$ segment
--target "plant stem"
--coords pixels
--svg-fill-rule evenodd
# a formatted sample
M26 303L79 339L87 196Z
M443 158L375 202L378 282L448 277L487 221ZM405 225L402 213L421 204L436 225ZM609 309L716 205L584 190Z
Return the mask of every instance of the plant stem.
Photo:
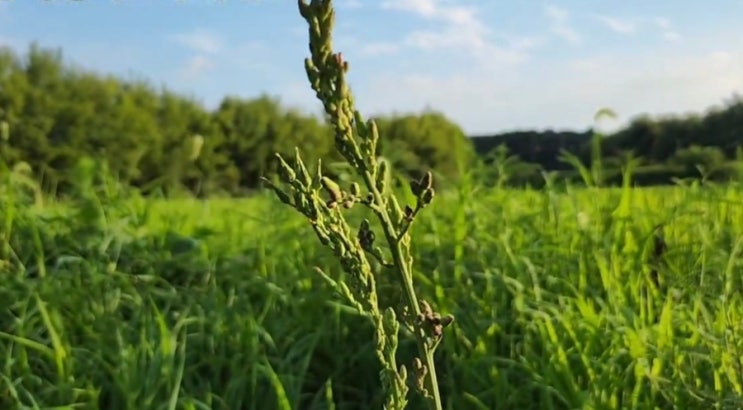
M340 53L334 53L332 45L332 31L335 13L332 6L332 0L313 0L308 4L303 0L298 0L300 13L309 24L311 58L305 59L305 68L312 88L323 105L335 132L336 148L363 180L371 196L369 206L378 217L393 259L393 267L397 273L407 306L407 318L392 314L386 317L396 324L386 329L383 320L376 324L380 340L388 338L390 349L385 348L385 343L381 342L378 348L384 366L398 377L389 389L388 395L404 397L408 389L398 385L407 375L406 370L398 369L394 358L400 321L411 322L419 353L414 361L416 384L431 410L442 410L434 360L435 345L429 341L441 336L442 325L426 305L426 310L419 303L413 283L412 269L409 256L409 238L408 225L399 226L392 216L394 211L386 200L386 185L382 181L387 177L386 168L378 167L375 155L379 137L373 120L367 129L360 115L354 108L353 97L347 85L345 76L349 66ZM370 273L363 246L356 239L340 238L336 240L346 245L339 251L339 256L343 256L343 248L357 248L356 261L367 269L356 273L357 285L364 285L374 278L365 278ZM427 182L420 181L421 189L416 195L419 201L415 211L407 216L410 224L421 203L430 203L434 194L431 184L431 177L429 172ZM376 291L372 284L369 294L348 295L348 299L367 299L371 313L376 315L380 313ZM337 184L324 177L321 182L330 196L333 206L326 209L334 209L343 196ZM396 397L389 404L404 406ZM307 215L313 215L316 208L305 210ZM346 255L348 270L353 271L349 261ZM427 325L432 325L434 330L428 329ZM283 194L285 202L289 195ZM394 332L390 336L384 332Z
M413 278L404 259L400 243L402 239L395 231L394 226L386 206L382 203L383 197L377 188L374 179L368 170L363 170L362 176L367 187L372 193L377 203L374 209L382 225L386 239L390 247L394 265L398 273L404 293L408 308L412 313L415 319L420 315L421 311L413 284ZM427 344L425 332L417 320L412 320L415 331L415 336L419 353L428 371L425 377L425 386L431 395L429 403L432 409L439 410L443 409L440 397L434 359L434 350Z

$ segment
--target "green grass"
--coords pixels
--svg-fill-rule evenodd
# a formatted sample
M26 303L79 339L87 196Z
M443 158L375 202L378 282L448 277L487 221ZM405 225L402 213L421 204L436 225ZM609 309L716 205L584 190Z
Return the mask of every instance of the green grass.
M2 203L0 257L0 409L367 409L380 407L378 366L370 324L335 299L313 266L339 276L342 271L299 214L269 195L243 200L145 200L135 197L105 200L101 194L85 208L64 204L27 205L7 196ZM739 408L743 402L741 255L743 244L743 195L739 186L706 187L633 189L570 189L559 192L503 190L440 193L429 212L421 214L413 230L419 292L456 319L437 353L437 366L445 409L686 409ZM662 290L650 290L648 257L654 226L663 222L668 250L661 268ZM412 338L401 338L400 356L404 363L416 351Z

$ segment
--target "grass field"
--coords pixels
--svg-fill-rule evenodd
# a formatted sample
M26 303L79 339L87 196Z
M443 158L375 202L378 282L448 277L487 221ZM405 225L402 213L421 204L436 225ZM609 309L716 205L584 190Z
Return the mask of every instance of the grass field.
M145 200L137 197L107 198L101 192L84 203L29 205L6 195L2 203L2 286L0 290L0 409L380 409L378 366L370 326L352 310L342 306L312 268L317 265L337 276L341 269L299 214L269 196L240 200ZM542 192L508 190L443 192L414 225L415 266L420 293L457 319L437 352L437 367L446 409L685 409L740 408L743 404L741 245L743 238L743 193L740 186L630 189L580 189ZM654 226L661 224L668 250L654 263ZM415 349L411 340L401 336L401 361L406 362ZM662 283L656 292L649 277L656 266Z

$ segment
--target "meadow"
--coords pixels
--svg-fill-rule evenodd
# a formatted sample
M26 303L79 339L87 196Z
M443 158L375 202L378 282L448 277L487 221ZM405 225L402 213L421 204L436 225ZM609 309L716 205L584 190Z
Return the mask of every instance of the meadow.
M243 199L144 198L110 182L82 186L76 200L61 202L6 184L2 199L0 317L0 409L380 409L379 369L371 326L336 296L313 269L314 265L337 277L343 273L330 251L321 246L304 217L266 193ZM418 293L457 318L437 351L436 361L445 409L731 409L743 406L743 365L741 361L741 243L743 239L743 196L740 185L695 185L651 188L548 188L540 191L462 186L439 193L430 210L421 214L412 232ZM399 356L403 362L416 350L411 338L401 337ZM380 278L385 297L400 297ZM659 254L655 244L661 232L666 248ZM656 289L653 272L661 279Z

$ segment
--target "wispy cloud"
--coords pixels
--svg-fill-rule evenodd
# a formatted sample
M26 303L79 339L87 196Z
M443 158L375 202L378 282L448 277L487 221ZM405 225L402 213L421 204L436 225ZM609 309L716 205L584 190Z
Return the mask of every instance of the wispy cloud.
M569 70L579 74L582 73L591 73L599 71L605 63L605 59L600 57L591 57L579 59L572 61L567 64Z
M195 30L191 32L176 34L170 37L170 40L174 42L190 49L196 52L206 54L216 54L223 50L223 42L221 38L212 32L204 30Z
M217 65L214 58L219 55L226 48L221 37L211 31L201 29L197 29L190 32L175 34L169 37L170 41L175 43L190 50L192 54L186 61L180 69L180 74L182 78L192 80L201 77L206 73L215 69Z
M182 68L181 73L182 76L187 79L192 79L200 77L204 74L216 68L214 62L207 57L202 55L196 55L188 60L184 67Z
M660 32L660 37L668 41L675 41L680 40L682 36L673 26L670 20L666 17L649 17L621 18L613 16L595 14L591 16L610 30L617 33L627 35L635 34L642 30L655 30L655 32Z
M380 113L389 111L388 102L378 101L374 96L387 93L395 95L395 109L414 111L427 104L442 110L457 123L466 124L466 132L470 134L485 134L493 132L493 123L502 129L533 128L536 123L550 124L550 128L565 128L574 129L581 124L590 125L597 109L608 106L619 114L616 126L625 125L628 120L639 113L678 113L701 110L735 90L743 90L743 81L737 68L743 64L743 54L721 50L716 52L687 55L676 52L648 52L634 57L633 64L627 64L627 56L607 54L605 56L560 63L547 72L537 67L525 67L500 76L477 74L381 76L366 84L358 99L361 104L369 104L366 110Z
M661 32L661 36L665 39L669 41L677 41L681 39L681 34L673 28L671 21L666 17L658 17L653 20L658 29L659 28Z
M602 15L594 15L594 18L603 24L612 31L621 34L632 34L636 32L637 27L636 23L628 20L610 16Z
M411 12L426 17L432 17L442 12L437 7L437 0L400 0L396 1L390 0L382 2L382 9L388 9L399 10Z
M439 23L437 29L424 29L416 30L403 37L402 41L394 44L376 48L385 52L389 52L407 47L428 51L447 49L463 50L477 59L482 63L490 64L517 63L525 61L528 57L527 50L537 45L536 41L511 42L505 46L495 43L490 37L491 31L480 18L476 7L446 4L438 0L387 0L382 2L382 9L401 11L414 14L423 19Z
M400 50L400 46L396 44L390 43L376 42L372 43L366 44L361 47L361 54L368 56L374 56L394 54Z
M359 9L363 7L363 3L359 0L345 0L340 2L339 1L338 6L342 8L353 9Z
M351 85L358 94L359 109L372 113L417 110L428 105L446 113L470 133L489 132L518 127L579 127L590 124L596 109L608 105L620 114L623 120L638 112L700 110L734 91L743 92L743 55L738 51L743 37L733 17L741 4L718 6L718 17L697 2L686 1L679 7L653 11L638 2L613 3L560 0L537 2L462 0L336 0L338 16L334 44L352 63ZM313 111L322 109L308 84L300 61L307 56L307 27L290 3L284 11L248 12L243 20L228 18L243 8L242 2L225 2L227 7L205 9L192 1L175 8L168 2L147 2L146 8L120 7L109 1L80 14L72 7L47 7L36 2L0 1L0 43L10 43L21 52L34 39L44 46L63 46L66 59L105 73L144 76L180 91L199 96L216 106L225 94L270 93ZM133 17L142 19L137 35L123 38ZM88 28L95 21L106 28L91 38ZM173 17L167 21L156 17L167 14ZM111 44L118 44L112 55Z
M547 5L544 9L544 14L550 22L550 31L559 37L573 44L578 44L582 42L582 38L578 31L571 26L570 17L570 13L564 9L554 5Z
M382 9L403 11L414 14L421 18L442 23L441 30L417 30L405 37L404 44L427 50L460 46L471 48L481 47L486 43L485 38L487 31L486 27L476 16L475 10L471 7L443 5L437 0L387 0L382 2Z

